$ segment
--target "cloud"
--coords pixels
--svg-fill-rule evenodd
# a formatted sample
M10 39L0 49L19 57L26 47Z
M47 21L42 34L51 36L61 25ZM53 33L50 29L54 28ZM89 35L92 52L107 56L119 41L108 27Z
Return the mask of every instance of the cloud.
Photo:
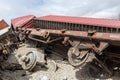
M120 4L120 0L98 0L100 1L96 0L28 0L30 1L26 0L4 0L0 1L0 17L1 19L5 19L9 24L11 19L16 17L25 15L32 14L36 16L51 15L59 15L74 16L78 16L91 17L104 18L108 18L117 19L120 12L120 8L119 10Z

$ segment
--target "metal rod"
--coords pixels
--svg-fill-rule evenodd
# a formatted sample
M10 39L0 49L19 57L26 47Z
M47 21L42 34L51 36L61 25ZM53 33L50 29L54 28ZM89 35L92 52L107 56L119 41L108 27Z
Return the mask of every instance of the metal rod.
M57 41L62 39L64 39L60 37L49 41L49 40L46 41L35 38L32 37L32 35L29 35L28 38L30 38L30 39L38 41L46 44L51 43L55 41ZM49 39L49 38L48 37L48 39Z

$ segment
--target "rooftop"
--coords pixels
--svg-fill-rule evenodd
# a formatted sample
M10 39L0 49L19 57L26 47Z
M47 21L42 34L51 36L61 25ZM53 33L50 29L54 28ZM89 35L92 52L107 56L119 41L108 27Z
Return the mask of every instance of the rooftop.
M21 27L27 23L35 17L34 15L26 15L28 16L24 16L12 19L11 21L14 27L19 27L20 26Z
M100 26L114 28L120 28L120 21L118 20L107 19L99 18L92 18L82 17L78 17L64 16L48 15L49 16L44 16L35 18L35 20L44 20L49 21L62 22L70 23L81 24L91 25L96 26Z
M0 20L0 30L1 30L9 26L4 20Z

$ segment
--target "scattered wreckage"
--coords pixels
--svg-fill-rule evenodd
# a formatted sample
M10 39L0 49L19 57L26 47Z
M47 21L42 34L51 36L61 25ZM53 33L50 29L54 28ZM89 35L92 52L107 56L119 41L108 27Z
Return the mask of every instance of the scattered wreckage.
M30 45L30 47L34 48L38 48L42 51L40 52L36 52L31 49L30 49L26 52L24 52L24 55L18 57L21 62L22 67L26 70L30 71L34 68L37 63L38 62L46 66L47 62L46 59L47 55L51 54L52 53L58 53L58 55L68 60L71 65L75 67L80 67L86 64L87 63L91 63L94 71L94 68L101 68L110 75L113 75L112 71L114 67L120 67L119 65L120 55L120 21L118 20L103 19L91 18L78 17L60 16L54 16L52 15L40 17L36 17L32 15L27 15L29 16L26 16L15 18L11 20L11 27L15 36L16 37L18 42L26 43ZM41 54L44 56L40 57L39 62L37 59ZM54 61L53 64L55 65Z
M10 52L11 54L12 50L13 52L16 47L17 49L17 41L15 40L16 38L12 31L12 30L8 24L3 20L1 20L0 23L0 61L2 61L6 59L7 59L7 58Z

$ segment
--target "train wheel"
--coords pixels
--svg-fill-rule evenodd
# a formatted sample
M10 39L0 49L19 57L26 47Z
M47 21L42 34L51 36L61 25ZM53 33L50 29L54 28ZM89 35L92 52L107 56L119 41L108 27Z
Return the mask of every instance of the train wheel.
M75 67L81 66L81 65L85 63L88 58L89 54L89 51L87 50L81 50L81 51L77 48L75 47L71 47L68 51L68 60L71 65Z
M36 52L33 51L29 52L20 58L22 65L23 69L28 70L26 71L31 71L35 66L37 61L36 58L37 58L35 53Z

